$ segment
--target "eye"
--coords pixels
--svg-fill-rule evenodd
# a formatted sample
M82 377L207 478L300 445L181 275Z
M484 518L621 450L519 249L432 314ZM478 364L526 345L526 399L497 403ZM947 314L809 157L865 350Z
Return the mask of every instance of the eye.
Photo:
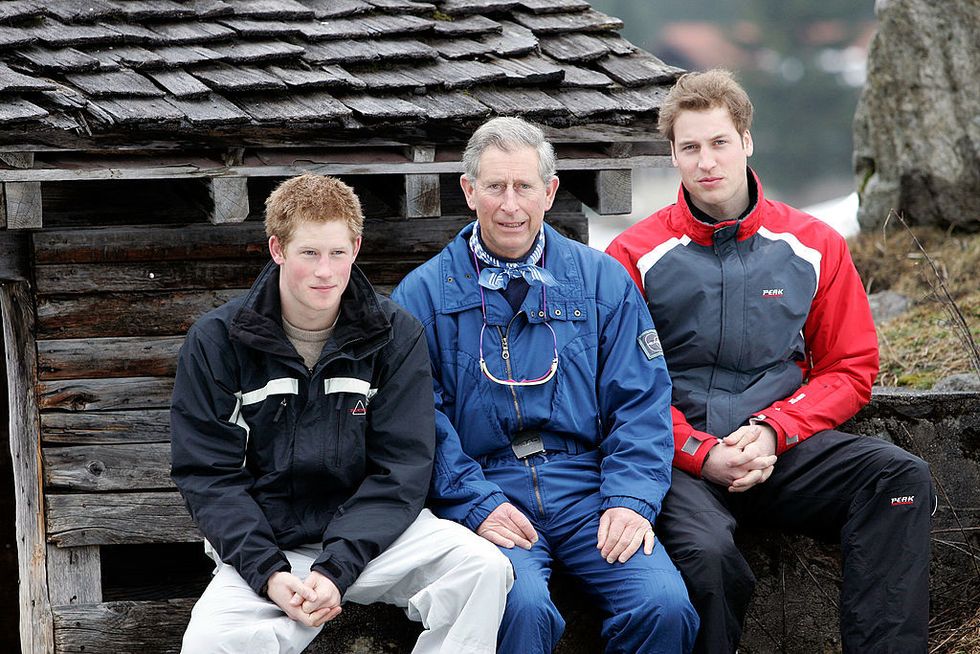
M316 251L311 249L304 249L300 251L300 254L304 256L314 256L316 255Z
M721 138L723 139L716 139L714 143L716 144L714 145L724 145L728 143L728 139Z
M693 144L689 144L682 147L682 151L692 151L696 149L696 146Z
M345 255L348 251L341 249L337 249L339 250L335 250L331 251L331 255L334 256L341 256Z

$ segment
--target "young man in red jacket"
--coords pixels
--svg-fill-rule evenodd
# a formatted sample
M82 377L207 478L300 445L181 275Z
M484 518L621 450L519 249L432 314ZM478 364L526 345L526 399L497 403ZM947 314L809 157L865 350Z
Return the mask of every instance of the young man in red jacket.
M834 430L869 401L878 366L877 338L867 299L843 238L822 222L789 206L765 199L760 181L746 163L752 152L752 102L728 72L719 70L682 76L662 106L658 126L671 145L672 160L683 178L677 201L622 233L607 250L626 267L645 296L660 337L673 384L674 474L657 526L659 536L684 577L702 622L696 652L735 652L756 579L732 540L736 527L758 525L840 541L844 555L840 611L844 653L927 651L929 532L934 496L927 464L891 443Z

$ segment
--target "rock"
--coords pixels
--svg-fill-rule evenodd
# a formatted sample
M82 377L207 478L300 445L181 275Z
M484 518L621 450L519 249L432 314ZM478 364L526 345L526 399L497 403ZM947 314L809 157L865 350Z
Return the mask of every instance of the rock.
M980 23L980 3L975 0L880 0L875 4L879 27L869 49L868 80L857 109L854 125L856 181L861 200L858 218L863 230L880 226L893 208L901 213L910 224L965 227L973 231L980 230L980 82L980 51L976 41Z
M932 388L933 391L951 392L975 392L980 391L980 376L976 373L961 373L948 376L936 382Z
M908 309L909 303L909 299L905 296L893 291L887 290L870 294L868 298L875 324L881 324L904 313Z

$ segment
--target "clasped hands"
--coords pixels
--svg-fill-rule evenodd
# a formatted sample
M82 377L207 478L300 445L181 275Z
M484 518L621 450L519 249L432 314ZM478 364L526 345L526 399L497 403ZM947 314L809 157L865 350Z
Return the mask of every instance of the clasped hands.
M773 472L776 461L776 434L773 428L765 424L742 426L723 439L715 446L711 448L702 468L702 477L713 483L726 487L729 492L743 492L766 481Z
M619 562L625 564L642 545L645 555L651 555L654 547L654 531L649 521L631 509L620 507L614 507L607 510L602 514L597 535L597 548L604 559L609 563ZM505 502L494 509L478 528L476 533L496 545L508 549L518 546L529 550L538 539L536 531L526 516L512 504Z
M268 597L284 611L288 617L309 627L318 627L335 618L341 613L341 595L339 590L331 580L317 571L312 571L305 581L290 572L280 571L270 577L267 588Z

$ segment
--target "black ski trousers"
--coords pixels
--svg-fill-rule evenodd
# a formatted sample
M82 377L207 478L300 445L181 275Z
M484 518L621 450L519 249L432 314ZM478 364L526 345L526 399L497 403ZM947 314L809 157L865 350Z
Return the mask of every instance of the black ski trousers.
M656 533L683 576L702 623L694 652L701 654L726 654L737 650L743 621L754 588L755 577L732 538L736 527L762 526L808 535L821 540L840 541L843 557L843 582L840 594L840 624L844 654L914 654L927 651L928 591L931 516L933 511L934 493L927 463L893 444L870 437L827 431L815 434L779 457L770 479L743 493L729 493L726 489L674 469L672 485L656 525Z

